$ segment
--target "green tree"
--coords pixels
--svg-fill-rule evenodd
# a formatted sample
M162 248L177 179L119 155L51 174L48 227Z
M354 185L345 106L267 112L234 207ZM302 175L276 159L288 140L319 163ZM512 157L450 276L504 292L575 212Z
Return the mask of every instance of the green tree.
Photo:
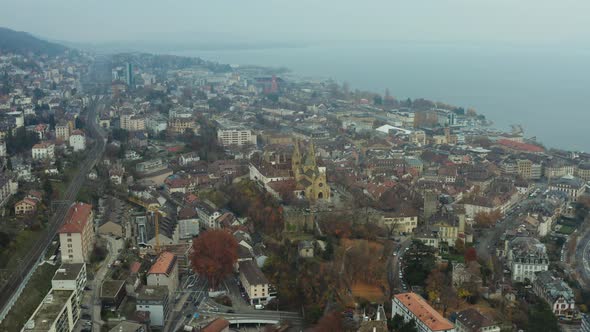
M538 299L538 302L530 309L529 314L529 322L527 330L530 331L537 331L556 332L560 331L557 318L556 318L548 305L542 300Z

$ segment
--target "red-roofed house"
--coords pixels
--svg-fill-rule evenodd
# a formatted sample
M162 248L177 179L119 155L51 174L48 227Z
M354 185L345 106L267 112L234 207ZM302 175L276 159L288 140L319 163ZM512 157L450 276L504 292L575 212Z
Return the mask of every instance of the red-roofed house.
M178 286L178 264L176 256L170 252L164 251L159 256L156 261L149 270L147 276L147 286L167 286L171 295L175 292Z
M80 202L76 202L70 206L63 225L59 230L61 248L62 252L62 263L82 263L89 262L94 243L95 234L94 229L92 205Z
M17 215L30 214L35 213L37 206L38 201L28 198L24 198L24 199L17 202L14 207L15 209L15 215Z

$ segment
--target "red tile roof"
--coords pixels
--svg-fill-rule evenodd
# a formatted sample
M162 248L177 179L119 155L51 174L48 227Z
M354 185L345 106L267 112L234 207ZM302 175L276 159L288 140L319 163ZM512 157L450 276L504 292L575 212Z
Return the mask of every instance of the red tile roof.
M214 320L209 324L200 330L202 331L200 332L220 332L222 331L230 325L228 321L222 318L218 318Z
M455 327L439 313L434 309L420 296L415 293L410 292L408 293L403 293L395 295L396 300L397 299L424 324L433 331L442 331L452 329Z
M136 274L138 273L141 267L141 263L139 262L133 262L130 267L130 271L131 273Z
M84 229L90 218L92 211L92 205L78 202L71 205L67 213L64 223L60 229L58 233L81 233Z
M497 141L500 145L513 149L530 152L544 152L543 148L539 146L531 144L523 143L518 142L505 139L501 139Z
M169 274L172 270L176 261L176 258L174 254L170 252L164 251L160 255L154 264L153 264L147 274Z

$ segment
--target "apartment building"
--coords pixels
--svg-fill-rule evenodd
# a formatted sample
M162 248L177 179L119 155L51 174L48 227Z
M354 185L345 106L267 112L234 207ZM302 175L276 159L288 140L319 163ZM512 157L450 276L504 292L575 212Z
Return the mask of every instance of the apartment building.
M83 151L86 147L86 138L84 132L80 130L74 130L70 136L69 139L69 144L72 148L74 152Z
M398 213L394 214L390 214L382 216L381 223L389 229L396 233L410 233L417 228L418 222L418 218L417 214L411 214Z
M139 115L131 114L124 114L120 116L120 128L129 131L141 131L146 130L146 122L144 117Z
M512 280L518 282L524 282L525 280L534 281L536 277L536 273L542 271L548 271L549 261L546 251L545 245L535 238L529 237L517 237L510 242L508 254L508 264L510 268Z
M42 332L69 332L74 331L74 328L80 317L80 305L75 290L55 290L51 289L45 297L35 311L21 330L21 332Z
M454 325L434 309L419 295L415 293L409 292L395 295L392 300L392 316L399 315L403 317L406 322L414 320L416 329L420 332L455 332L456 330Z
M554 277L551 271L543 271L536 274L536 278L533 284L533 290L535 294L546 301L551 308L554 315L563 319L569 319L574 318L577 314L577 310L575 306L575 300L573 291L564 280Z
M225 128L223 129L219 129L217 133L218 139L221 145L226 146L240 146L249 144L256 145L257 141L256 135L252 133L252 131L248 129L232 128Z
M32 159L35 160L53 160L55 155L55 146L53 143L45 142L40 142L42 143L35 144L32 148Z
M69 209L64 223L59 231L62 254L62 261L65 263L81 263L88 262L92 252L95 238L92 205L84 203L78 202L71 205Z
M239 270L241 283L247 293L250 304L253 305L266 304L269 299L269 283L268 281L260 269L253 260L239 261Z
M148 286L141 289L136 296L136 311L142 311L149 312L150 322L150 326L164 326L170 309L169 306L169 291L167 286Z
M501 330L498 324L497 324L489 318L474 308L470 308L457 313L457 316L455 324L456 330L458 332L500 332Z
M56 139L67 142L69 140L70 134L70 128L69 124L65 123L61 124L56 124L55 129Z
M166 251L161 253L154 264L152 265L147 274L147 286L166 286L171 294L175 292L178 286L178 264L176 256L172 253Z

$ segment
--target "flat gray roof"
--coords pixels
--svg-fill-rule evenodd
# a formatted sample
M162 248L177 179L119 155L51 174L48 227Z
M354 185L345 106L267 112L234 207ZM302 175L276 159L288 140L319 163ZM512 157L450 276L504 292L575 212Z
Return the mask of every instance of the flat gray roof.
M62 264L55 273L53 280L75 280L84 266L84 263L74 263L72 264Z
M27 324L32 321L34 324L29 328L25 325L24 331L49 331L55 321L60 313L64 308L68 300L74 292L73 290L52 290L44 299L36 313L29 320ZM51 297L51 301L47 300Z

